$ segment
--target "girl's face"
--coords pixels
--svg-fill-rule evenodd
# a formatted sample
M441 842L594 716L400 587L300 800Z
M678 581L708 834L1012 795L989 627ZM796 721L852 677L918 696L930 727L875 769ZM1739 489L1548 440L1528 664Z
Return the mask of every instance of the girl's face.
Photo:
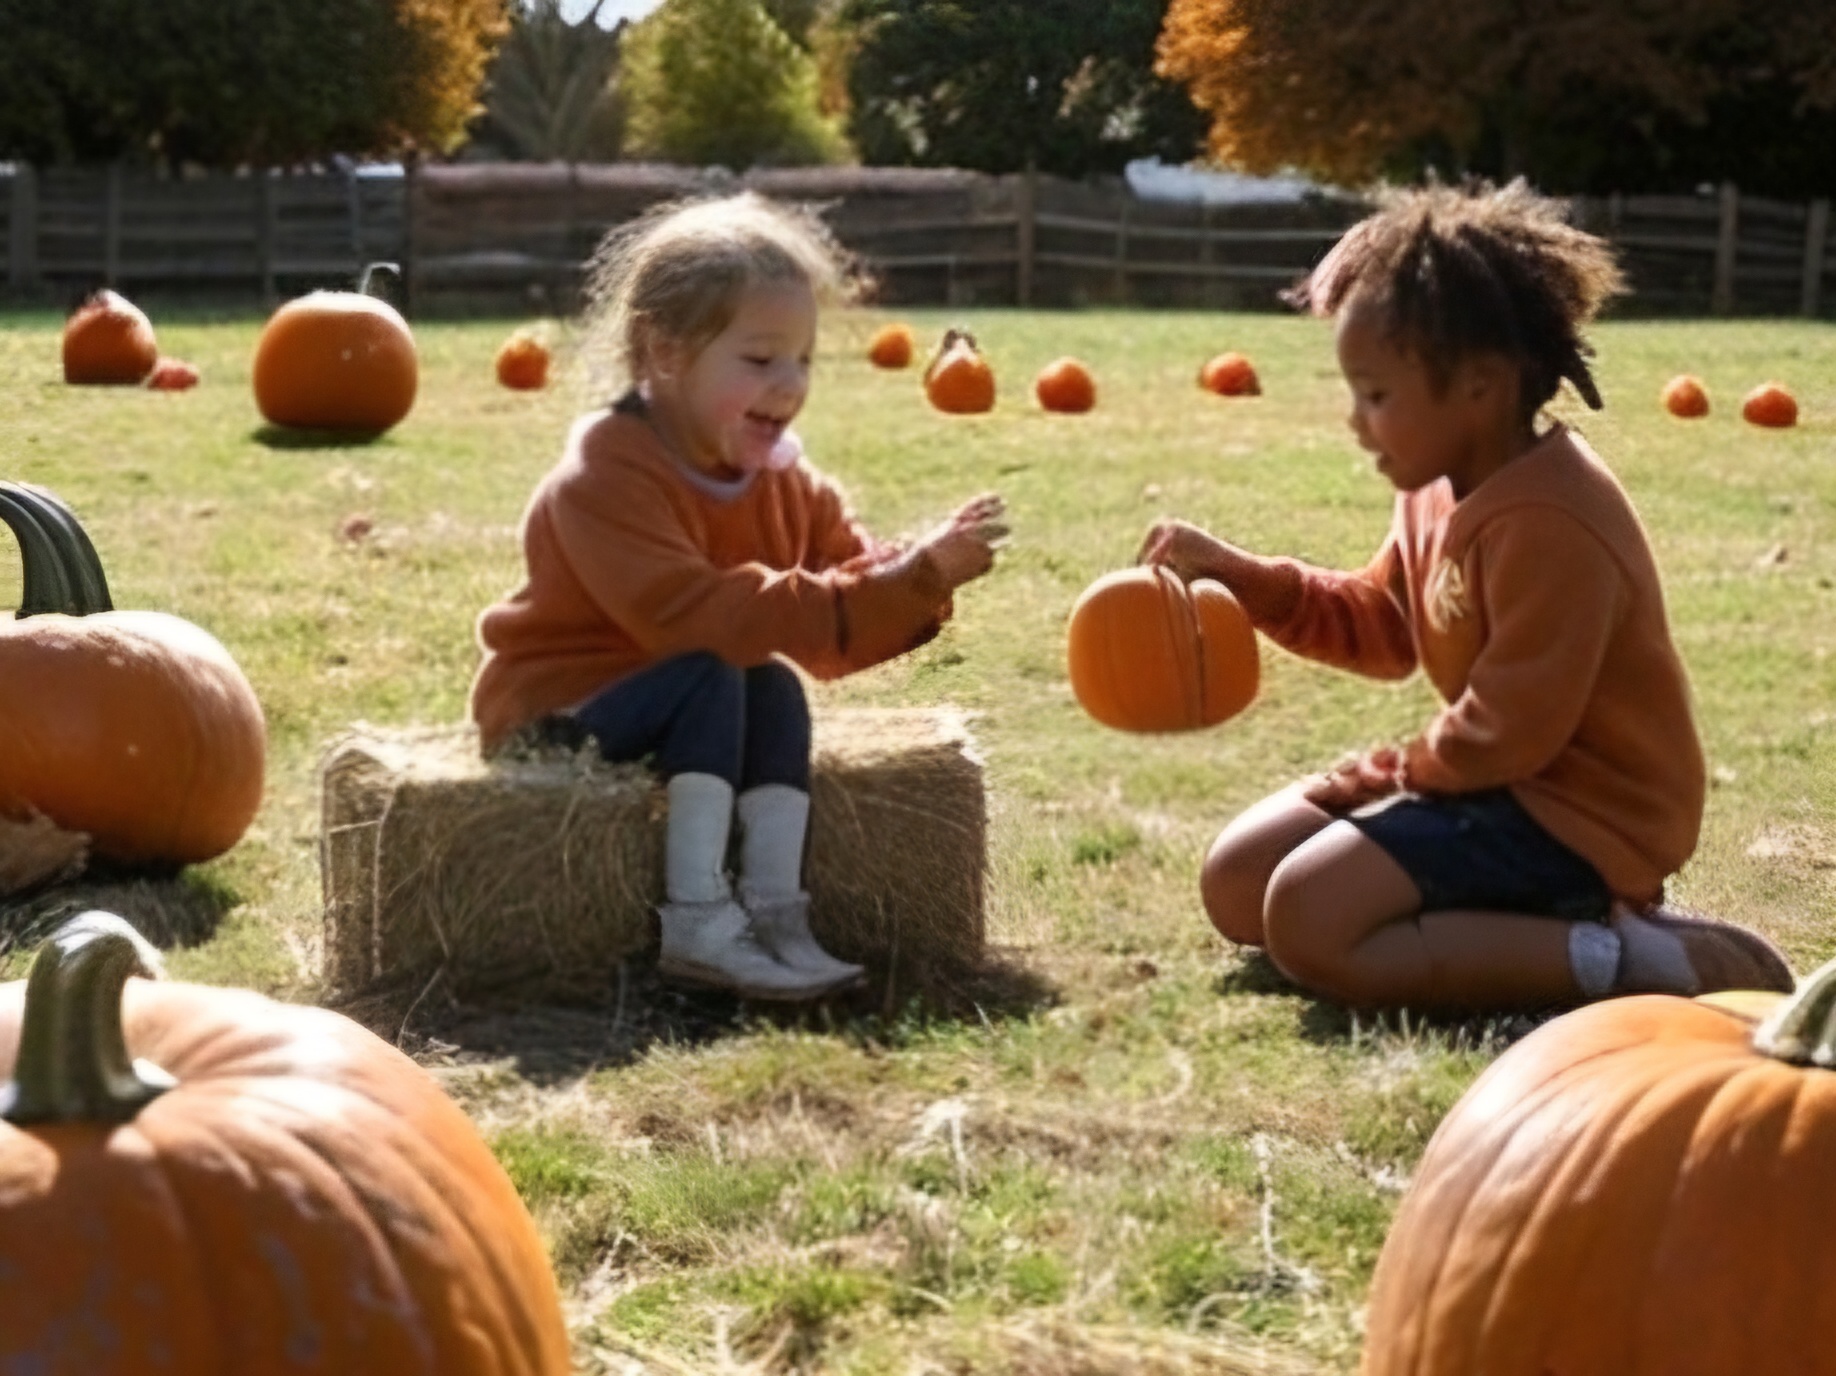
M1388 337L1387 320L1381 310L1355 294L1337 316L1335 336L1339 364L1353 395L1348 422L1362 447L1374 455L1377 469L1400 491L1412 491L1446 476L1460 498L1523 445L1513 423L1514 396L1506 396L1504 360L1462 361L1439 389L1424 360Z
M691 464L705 472L728 474L763 468L807 397L817 321L817 303L807 282L758 284L745 289L730 324L691 357L665 343L657 351L651 375L651 403L667 441Z

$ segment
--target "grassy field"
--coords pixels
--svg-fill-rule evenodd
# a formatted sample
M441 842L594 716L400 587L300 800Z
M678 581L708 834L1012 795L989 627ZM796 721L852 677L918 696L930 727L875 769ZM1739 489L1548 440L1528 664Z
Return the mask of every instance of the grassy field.
M1072 703L1061 666L1064 614L1089 579L1129 560L1152 517L1178 513L1251 547L1337 565L1363 560L1383 536L1392 494L1351 441L1326 327L1274 316L912 312L922 334L962 320L982 337L1004 389L991 417L946 419L924 406L913 374L874 373L860 355L879 314L830 320L802 435L879 533L915 532L979 489L1006 494L1015 535L995 574L959 595L956 622L917 655L817 693L821 703L956 703L973 710L991 785L991 928L1010 976L958 1010L865 1007L774 1018L654 990L643 1010L428 1006L374 1025L419 1055L478 1119L551 1239L586 1372L1189 1373L1344 1369L1356 1363L1361 1305L1391 1211L1437 1119L1521 1023L1359 1019L1293 991L1263 962L1225 950L1199 912L1194 875L1205 844L1237 809L1348 748L1406 734L1432 706L1424 686L1366 684L1266 650L1260 702L1224 728L1177 738L1127 738L1093 725ZM211 628L242 662L268 710L271 750L267 801L241 846L184 881L214 916L169 953L177 976L320 998L316 766L325 743L347 724L456 721L476 659L472 618L519 577L515 520L586 393L566 383L534 396L496 389L489 363L508 321L421 326L422 394L410 419L376 444L298 449L263 442L247 379L258 320L155 313L163 350L199 364L205 381L189 395L62 386L55 317L0 315L0 475L52 486L82 514L108 566L118 605L169 609ZM1597 330L1606 412L1580 421L1631 491L1655 540L1714 778L1702 843L1675 894L1772 933L1802 970L1836 953L1828 911L1836 822L1836 330L1808 323L1624 323ZM1099 377L1099 409L1084 418L1042 415L1026 387L1039 365L1071 352ZM1225 347L1257 359L1265 395L1225 402L1194 388L1197 364ZM1770 377L1795 388L1806 423L1763 433L1738 421L1740 393ZM1702 422L1674 422L1655 403L1662 381L1684 369L1704 376L1717 409ZM17 560L0 552L0 598L17 594ZM355 513L374 521L365 539L338 534Z

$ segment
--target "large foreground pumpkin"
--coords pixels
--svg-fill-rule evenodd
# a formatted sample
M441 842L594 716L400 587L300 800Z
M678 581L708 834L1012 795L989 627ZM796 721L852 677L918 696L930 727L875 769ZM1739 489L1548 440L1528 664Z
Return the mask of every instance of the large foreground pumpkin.
M357 291L317 291L283 304L269 319L258 340L251 378L260 414L276 426L377 435L401 421L412 407L418 384L418 355L407 321L390 305L366 291L371 271L367 269Z
M463 1113L407 1058L340 1014L272 1001L250 992L128 978L153 971L154 954L119 917L93 912L71 922L40 954L28 981L0 985L0 1371L55 1376L561 1376L569 1370L567 1338L544 1248L515 1190Z
M64 830L89 834L94 854L125 863L187 863L208 859L236 844L262 801L266 725L253 689L230 655L210 634L186 620L156 611L114 611L94 548L66 506L42 490L0 481L0 519L12 528L20 543L24 587L18 619L0 625L0 814L19 818L41 812Z
M1548 1023L1498 1058L1447 1116L1430 1143L1380 1256L1368 1311L1364 1376L1734 1376L1738 1373L1836 1373L1836 1251L1828 1245L1830 1171L1836 1154L1836 962L1802 982L1796 994L1721 994L1694 1001L1658 995L1606 1000Z
M1073 607L1067 629L1067 672L1077 701L1097 722L1138 733L1188 730L1217 724L1242 711L1255 697L1259 683L1259 651L1249 619L1230 592L1214 580L1197 580L1189 586L1164 567L1141 566L1104 575L1089 586Z

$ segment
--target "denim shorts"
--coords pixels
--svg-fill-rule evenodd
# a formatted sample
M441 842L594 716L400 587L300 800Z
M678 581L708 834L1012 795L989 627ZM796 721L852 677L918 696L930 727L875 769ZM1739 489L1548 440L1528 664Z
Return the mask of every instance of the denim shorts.
M1551 916L1569 920L1604 921L1611 911L1612 894L1597 869L1547 832L1506 788L1433 796L1402 794L1356 810L1344 818L1396 860L1423 894L1423 911L1480 910Z

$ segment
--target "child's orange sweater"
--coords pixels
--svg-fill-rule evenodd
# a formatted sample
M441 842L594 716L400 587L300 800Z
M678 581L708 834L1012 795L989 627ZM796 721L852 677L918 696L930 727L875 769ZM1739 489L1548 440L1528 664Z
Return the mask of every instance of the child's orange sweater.
M928 558L889 557L852 518L840 490L804 462L718 491L678 465L642 416L613 411L593 414L575 425L560 461L538 484L521 522L528 581L480 616L476 628L485 656L471 689L471 710L487 754L524 723L574 706L639 668L689 651L710 651L733 664L750 667L781 653L820 677L833 677L889 659L930 639L950 613L950 595Z
M1446 704L1404 751L1403 783L1414 792L1453 793L1506 785L1543 827L1594 865L1617 896L1637 902L1652 901L1695 848L1705 797L1704 760L1692 720L1685 671L1670 639L1659 578L1644 530L1618 481L1584 442L1560 426L1457 503L1445 479L1397 498L1391 534L1370 565L1358 572L1329 571L1286 559L1261 559L1235 589L1258 627L1290 651L1378 677L1404 677L1419 663Z

